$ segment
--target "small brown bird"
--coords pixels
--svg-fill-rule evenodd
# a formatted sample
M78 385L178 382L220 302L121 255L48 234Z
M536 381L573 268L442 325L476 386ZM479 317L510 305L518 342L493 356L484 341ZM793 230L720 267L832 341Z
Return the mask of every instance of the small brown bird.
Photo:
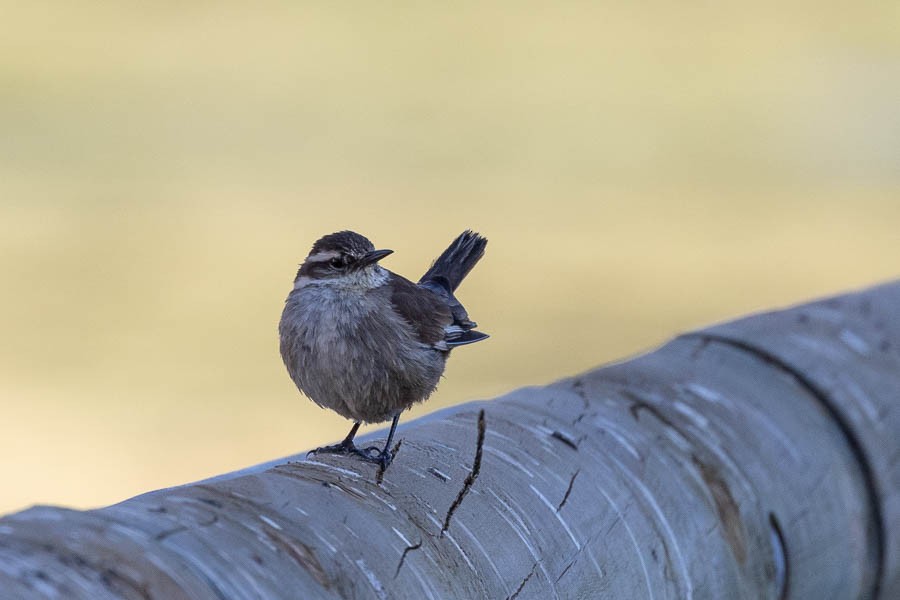
M329 408L355 423L342 443L317 449L312 452L351 453L386 467L391 461L390 446L402 411L430 396L443 373L447 357L454 347L481 341L489 336L475 330L475 325L453 292L484 254L487 239L469 230L459 235L416 284L378 265L392 250L377 250L366 237L348 230L324 236L316 242L298 272L286 301L279 327L281 354L289 374L299 389L321 407ZM352 441L362 422L373 423L393 420L385 447L358 449Z

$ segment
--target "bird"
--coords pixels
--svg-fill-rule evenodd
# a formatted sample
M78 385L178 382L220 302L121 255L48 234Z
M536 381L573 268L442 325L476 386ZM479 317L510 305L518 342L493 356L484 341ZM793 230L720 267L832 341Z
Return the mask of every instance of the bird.
M490 336L478 330L454 292L484 254L487 239L469 229L458 235L416 283L383 267L379 262L394 251L376 248L368 238L347 229L318 238L296 273L292 290L288 293L279 324L280 352L287 371L297 388L315 403L353 421L351 430L341 443L317 448L309 454L331 453L353 455L379 465L383 473L393 459L390 449L402 411L431 396L444 372L448 356L454 348L484 340ZM361 423L379 423L391 420L391 425L385 446L360 449L353 442Z

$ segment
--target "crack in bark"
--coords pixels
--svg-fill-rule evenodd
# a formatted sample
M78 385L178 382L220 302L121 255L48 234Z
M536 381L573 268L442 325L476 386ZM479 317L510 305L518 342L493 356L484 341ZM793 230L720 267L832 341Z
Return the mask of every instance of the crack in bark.
M575 563L577 560L577 554L576 557L570 562L568 564L556 579L555 583L558 583L568 571Z
M556 512L558 513L566 503L572 491L575 480L580 472L580 470L576 470L572 476L569 483L566 491L561 501L556 508Z
M420 549L424 541L420 540L417 544L412 545L405 548L401 556L401 558L396 569L394 577L396 579L399 574L402 567L409 552Z
M599 532L596 532L589 536L587 540L572 556L570 561L560 574L554 582L558 583L566 573L579 559L581 555L600 536ZM608 536L613 527L622 519L618 515L611 525L606 531L604 535ZM600 576L603 577L603 572L599 565L596 565L599 570Z
M535 562L532 567L529 573L522 581L512 595L508 596L505 600L513 600L518 597L521 592L527 583L529 581L536 571L538 564L539 563Z
M480 471L486 429L485 418L485 410L481 409L478 416L478 432L475 455L472 468L470 472L465 479L462 488L454 501L449 508L447 513L440 534L441 538L448 529L453 515L462 502L477 478Z

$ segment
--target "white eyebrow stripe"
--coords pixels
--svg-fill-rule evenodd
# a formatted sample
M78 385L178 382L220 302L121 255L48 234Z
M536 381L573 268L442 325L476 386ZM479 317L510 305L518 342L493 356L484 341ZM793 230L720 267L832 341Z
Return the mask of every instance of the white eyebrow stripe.
M307 257L306 262L324 262L332 259L337 257L341 254L336 251L326 251L313 254Z
M299 289L309 284L313 281L310 277L304 276L300 276L302 277L297 278L294 284L294 290Z

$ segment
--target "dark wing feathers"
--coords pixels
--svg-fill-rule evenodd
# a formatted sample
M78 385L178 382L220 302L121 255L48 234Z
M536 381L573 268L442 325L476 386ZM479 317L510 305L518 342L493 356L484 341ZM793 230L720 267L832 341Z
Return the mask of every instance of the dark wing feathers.
M445 327L453 323L450 309L437 295L430 293L424 293L422 289L403 277L391 274L391 302L395 311L403 317L414 329L421 342L428 344L436 344L444 340L445 334Z
M444 349L476 342L485 339L487 335L473 330L475 323L466 318L459 320L444 295L428 286L417 285L402 277L391 273L391 302L394 310L412 326L421 342L430 345L438 345L443 342L446 346Z

